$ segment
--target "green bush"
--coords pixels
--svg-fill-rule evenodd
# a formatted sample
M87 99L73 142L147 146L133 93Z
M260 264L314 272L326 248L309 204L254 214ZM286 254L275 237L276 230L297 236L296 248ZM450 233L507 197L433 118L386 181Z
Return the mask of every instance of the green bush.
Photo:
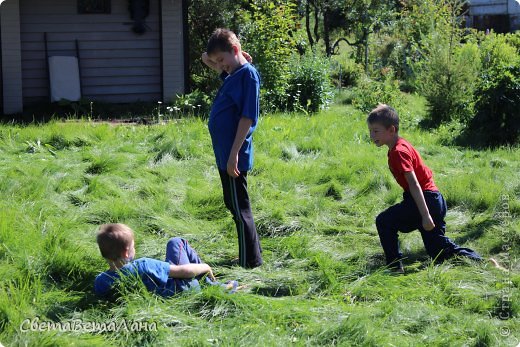
M173 107L167 107L168 115L175 118L181 115L187 115L198 116L204 118L208 118L211 109L212 101L211 97L205 93L199 90L196 90L188 94L181 95L177 95L173 103Z
M220 27L228 28L236 30L233 19L236 15L237 8L240 6L241 0L229 0L225 1L215 0L198 0L196 1L190 1L187 7L188 14L189 40L188 50L189 60L190 85L193 90L197 89L209 93L217 90L221 83L217 74L203 63L202 64L201 55L206 49L207 42L214 30ZM214 10L218 7L218 11Z
M371 79L366 76L360 79L358 85L354 90L354 94L352 100L352 104L364 112L368 112L374 108L380 103L388 104L399 111L403 103L398 81L394 77L393 73L391 69L386 69L382 71L381 81Z
M250 3L251 11L241 11L239 17L241 21L240 37L243 47L253 58L253 62L258 69L261 77L262 86L261 95L261 110L266 111L273 111L284 107L285 97L290 70L289 62L293 53L297 52L295 39L291 34L295 29L296 8L294 4L290 3L283 4L276 1L262 0L255 0Z
M512 33L505 36L506 42L510 45L516 48L517 52L520 54L520 31L516 31L515 33Z
M474 90L480 67L480 63L478 46L473 43L451 45L449 36L441 33L434 33L426 39L423 58L414 65L417 76L417 87L421 94L425 96L429 107L428 118L432 125L436 125L453 120L467 120L473 114L474 98Z
M486 37L481 44L482 64L482 70L475 94L477 100L475 108L476 112L469 125L469 133L477 132L484 145L515 143L520 137L520 56L516 48L508 43L508 35L492 35Z
M351 59L337 59L333 65L331 77L334 82L334 84L343 87L349 87L356 86L359 80L363 75L364 71L362 65L357 63Z
M291 64L290 76L288 80L288 88L286 92L288 110L302 110L306 112L316 112L327 107L332 102L333 96L333 90L330 79L330 63L328 59L317 54L309 53L302 56L298 56L294 55Z
M389 67L394 71L396 77L400 80L404 80L410 77L411 72L409 67L407 58L410 53L410 47L407 46L404 40L409 38L403 38L397 33L392 32L392 34L381 35L381 36L378 40L377 44L371 52L371 58L374 62L374 67L379 69Z

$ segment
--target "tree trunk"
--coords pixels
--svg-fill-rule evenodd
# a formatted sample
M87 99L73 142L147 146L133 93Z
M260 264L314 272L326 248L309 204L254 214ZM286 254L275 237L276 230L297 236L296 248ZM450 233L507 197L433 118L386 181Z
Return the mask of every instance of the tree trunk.
M314 10L314 20L315 18L314 28L315 42L318 43L320 39L319 32L319 7L315 4L313 4Z
M310 27L310 5L309 0L306 1L305 10L305 16L306 30L310 46L311 46L311 49L314 45L314 41L312 35L312 33Z
M323 12L323 31L325 47L327 57L330 57L332 53L331 51L330 36L330 27L329 16L330 12L328 7L327 5Z
M365 28L363 32L364 54L364 62L365 72L368 76L368 67L369 47L369 38L370 30L367 28Z
M368 33L365 41L364 44L365 53L364 51L364 58L365 72L368 76L368 58L369 50L368 37Z

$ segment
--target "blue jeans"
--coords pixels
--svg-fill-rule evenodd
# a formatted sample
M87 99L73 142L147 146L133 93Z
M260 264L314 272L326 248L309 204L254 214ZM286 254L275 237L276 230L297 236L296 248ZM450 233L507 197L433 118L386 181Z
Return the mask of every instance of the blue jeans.
M178 237L174 237L169 240L166 247L166 262L176 265L195 264L203 263L201 259L193 248L189 245L187 240ZM170 278L174 283L174 293L180 292L188 289L195 290L200 290L200 284L198 280L204 277L206 275L204 274L191 279L184 279ZM209 277L205 277L206 284L211 285L216 285L224 287L230 282L222 284L218 281L212 281ZM238 281L229 281L237 283L229 293L233 293L238 285Z
M438 261L442 261L455 255L468 257L474 260L483 260L475 251L468 248L463 248L458 246L445 235L446 226L445 219L447 208L446 203L441 193L437 191L423 191L424 197L431 216L435 224L435 228L430 231L424 230L422 226L422 219L416 204L409 192L404 192L402 202L392 206L377 216L376 221L376 225L381 243L386 257L386 261L388 265L398 266L400 260L403 256L399 248L398 235L398 231L406 233L416 230L420 231L424 245L429 256Z
M166 246L166 257L165 261L175 265L196 264L202 263L201 259L193 248L189 245L187 240L178 237L174 237L169 240ZM189 279L183 279L171 278L175 284L175 291L178 292L190 289L201 289L197 278Z
M188 243L188 241L179 237L174 237L169 240L166 247L166 261L172 264L177 265L181 265L194 263L198 264L202 262L200 258L196 252Z

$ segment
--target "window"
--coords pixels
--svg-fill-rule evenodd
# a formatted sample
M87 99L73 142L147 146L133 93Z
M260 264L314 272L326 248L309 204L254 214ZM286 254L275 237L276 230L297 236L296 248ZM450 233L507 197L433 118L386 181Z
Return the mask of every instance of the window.
M78 14L109 14L111 10L110 0L78 0L77 5L78 3Z

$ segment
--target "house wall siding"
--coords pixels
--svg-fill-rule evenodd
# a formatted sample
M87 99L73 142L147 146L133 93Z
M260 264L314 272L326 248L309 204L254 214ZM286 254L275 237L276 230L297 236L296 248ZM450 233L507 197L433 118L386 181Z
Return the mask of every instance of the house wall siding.
M177 94L183 93L185 88L184 81L184 65L183 42L183 25L182 0L161 0L162 30L162 40L163 84L163 101L170 101Z
M79 41L82 96L87 99L108 102L156 101L162 98L160 53L160 33L159 0L150 0L150 12L145 20L147 27L145 34L139 35L131 31L131 21L127 0L111 0L111 14L77 14L77 1L71 0L20 0L21 58L23 84L23 97L24 103L49 100L48 81L45 52L44 33L47 32L48 50L49 56L56 55L76 56L75 40Z
M511 29L514 30L520 30L520 2L516 0L509 0L508 3L508 11L510 15L510 21Z
M507 14L508 0L469 0L470 8L470 15L480 15Z
M514 31L520 29L520 2L517 0L469 0L469 25L471 26L480 19L486 20L490 16L507 16L506 21L508 23L503 23L504 21L500 17L496 17L495 22L498 28L507 31ZM497 20L501 22L496 23ZM493 29L497 29L494 26Z
M2 74L3 110L3 114L12 114L21 112L23 108L22 95L22 71L20 55L20 32L19 9L19 0L10 0L3 2L0 6L0 22L1 28L0 32L1 38L1 59L2 63L1 70Z

